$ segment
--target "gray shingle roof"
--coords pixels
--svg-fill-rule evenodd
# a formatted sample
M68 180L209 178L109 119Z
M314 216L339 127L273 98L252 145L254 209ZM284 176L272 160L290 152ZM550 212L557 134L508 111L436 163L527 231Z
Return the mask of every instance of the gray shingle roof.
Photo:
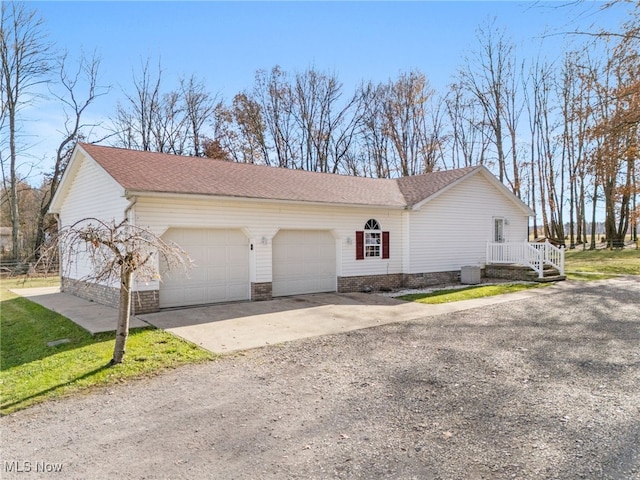
M466 175L476 167L444 171L396 179L378 179L312 172L194 157L189 157L100 146L82 143L81 147L117 181L125 190L137 192L149 192L204 195L336 204L399 207L412 206Z

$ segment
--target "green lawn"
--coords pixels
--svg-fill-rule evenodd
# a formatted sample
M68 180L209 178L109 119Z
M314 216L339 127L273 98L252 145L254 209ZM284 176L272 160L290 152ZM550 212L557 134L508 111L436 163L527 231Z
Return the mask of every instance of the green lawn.
M6 288L16 288L3 280L0 284L1 335L0 340L0 413L7 414L43 401L99 386L105 386L133 378L153 375L163 370L189 363L201 362L212 359L216 356L170 334L153 328L135 329L131 331L127 344L127 351L123 365L108 366L113 354L115 332L93 335L66 318L26 299L9 292ZM67 338L68 342L51 348L46 343Z
M565 271L568 273L592 273L634 275L640 275L640 250L632 249L617 250L600 249L583 251L571 250L567 250L565 256Z
M474 299L521 291L534 288L539 288L550 285L545 283L503 283L505 284L471 286L463 288L438 290L428 293L424 293L410 294L398 297L403 300L429 304L437 304L455 302L463 300Z

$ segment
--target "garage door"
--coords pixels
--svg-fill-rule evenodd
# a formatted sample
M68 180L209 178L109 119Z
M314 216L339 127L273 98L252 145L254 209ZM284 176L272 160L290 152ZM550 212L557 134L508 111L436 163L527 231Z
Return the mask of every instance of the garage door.
M273 263L272 296L278 296L324 292L331 292L336 290L336 241L329 231L311 231L285 230L279 232L273 239Z
M170 229L162 236L163 240L174 242L187 252L195 265L186 275L182 272L163 273L163 280L160 286L159 302L161 308L205 304L250 299L249 266L249 242L245 235L239 230L203 229ZM161 264L161 272L166 271Z

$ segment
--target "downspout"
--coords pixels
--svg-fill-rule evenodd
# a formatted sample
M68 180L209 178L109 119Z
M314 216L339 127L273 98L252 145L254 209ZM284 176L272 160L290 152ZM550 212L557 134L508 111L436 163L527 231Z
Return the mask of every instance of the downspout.
M124 219L128 221L129 219L128 217L130 212L137 202L137 196L133 196L129 201L129 205L125 208L124 213Z
M60 243L61 242L57 242L58 256L58 270L60 278L60 291L64 293L64 282L62 274L63 274L62 264L63 260L62 253L62 247ZM53 213L54 219L55 217L56 223L57 233L61 232L61 221L59 213Z

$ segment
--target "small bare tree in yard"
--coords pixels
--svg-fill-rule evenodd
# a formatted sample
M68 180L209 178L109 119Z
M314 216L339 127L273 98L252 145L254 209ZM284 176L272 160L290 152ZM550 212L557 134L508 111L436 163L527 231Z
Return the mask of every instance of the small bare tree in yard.
M125 353L125 347L128 335L132 301L132 287L134 281L143 282L160 279L159 264L163 263L169 271L177 269L187 270L192 264L186 252L177 245L167 243L148 229L129 224L126 219L119 223L107 222L94 218L85 218L69 226L62 228L58 234L47 243L41 259L52 258L59 248L62 253L61 276L68 277L71 269L77 267L77 262L82 261L91 269L81 280L105 285L120 284L119 309L115 346L111 365L122 363Z

